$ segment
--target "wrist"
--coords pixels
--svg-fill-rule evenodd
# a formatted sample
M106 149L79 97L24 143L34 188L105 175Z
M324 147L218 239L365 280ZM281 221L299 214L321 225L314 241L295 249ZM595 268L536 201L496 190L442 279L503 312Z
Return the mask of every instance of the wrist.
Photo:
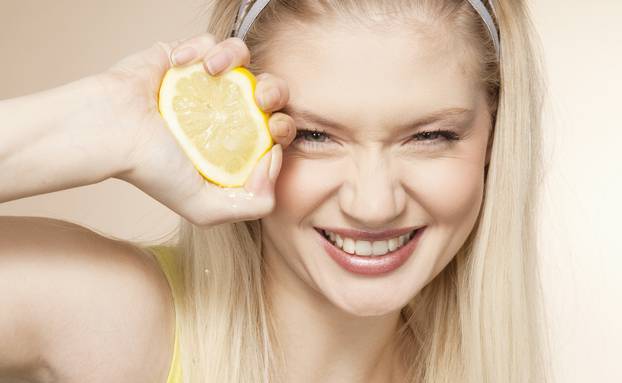
M110 166L108 170L108 177L115 177L129 171L134 167L133 154L135 145L132 122L125 118L127 108L133 102L132 98L128 93L128 79L123 79L112 73L104 72L84 79L86 85L90 90L87 95L89 99L87 108L93 128L101 135L101 150L107 154L107 162Z

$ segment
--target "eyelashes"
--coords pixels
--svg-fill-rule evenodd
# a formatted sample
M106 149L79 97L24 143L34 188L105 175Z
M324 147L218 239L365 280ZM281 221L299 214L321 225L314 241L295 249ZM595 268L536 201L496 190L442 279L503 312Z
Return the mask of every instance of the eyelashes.
M412 136L411 138L419 141L432 142L439 141L435 138L441 137L440 138L445 141L457 141L461 139L454 131L439 129L435 130L427 131L420 132Z
M460 136L454 131L443 129L438 129L434 130L431 130L419 132L411 136L408 141L409 145L412 141L414 146L421 146L425 148L436 147L441 147L444 145L448 145L460 140ZM300 145L306 148L315 149L321 149L321 148L331 144L330 137L325 131L312 129L298 129L295 137L293 143Z
M324 142L328 139L328 135L324 131L318 130L301 129L297 129L297 133L294 141L300 140L301 138L304 142L308 142L317 143Z

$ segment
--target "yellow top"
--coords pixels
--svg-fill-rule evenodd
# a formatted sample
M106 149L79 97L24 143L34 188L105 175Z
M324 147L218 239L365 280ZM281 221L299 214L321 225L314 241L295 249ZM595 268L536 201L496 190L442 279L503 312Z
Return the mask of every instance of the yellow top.
M152 252L166 276L173 292L174 286L179 286L180 281L178 273L175 272L175 262L174 258L176 255L170 247L162 246L151 246L146 249ZM175 335L173 356L171 365L166 383L182 383L182 375L179 352L178 331L177 321L176 319L175 328Z

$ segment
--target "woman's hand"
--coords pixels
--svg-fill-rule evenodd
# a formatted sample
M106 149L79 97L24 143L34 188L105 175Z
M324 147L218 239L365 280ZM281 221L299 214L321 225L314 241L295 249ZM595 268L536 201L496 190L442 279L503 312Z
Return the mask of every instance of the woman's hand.
M197 225L212 225L260 218L271 212L275 204L274 185L281 166L282 150L290 144L296 133L292 118L282 113L273 113L269 120L270 133L277 143L257 164L243 188L223 188L206 181L195 168L176 141L158 112L157 100L160 83L166 71L173 65L185 65L201 61L212 75L223 73L238 66L249 65L250 54L244 42L238 38L231 38L218 42L209 34L204 34L182 42L168 43L157 43L149 49L126 58L99 77L107 95L106 106L110 108L107 126L124 131L116 137L126 137L127 141L119 145L127 145L129 163L125 169L114 176L127 181ZM281 109L288 102L289 92L285 81L267 73L257 75L256 98L259 106L267 113Z

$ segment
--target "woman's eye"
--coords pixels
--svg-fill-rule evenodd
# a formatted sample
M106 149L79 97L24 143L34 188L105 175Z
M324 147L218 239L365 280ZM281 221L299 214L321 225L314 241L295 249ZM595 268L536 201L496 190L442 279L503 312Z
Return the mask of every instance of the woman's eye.
M448 130L443 130L439 129L439 130L430 131L426 131L418 133L412 136L412 140L420 142L424 142L424 144L431 144L447 142L456 141L461 139L455 132Z
M314 130L312 130L298 129L296 135L295 140L301 138L306 141L317 142L324 142L328 137L325 132Z
M312 151L315 150L320 150L324 147L330 143L328 134L322 131L316 130L301 129L297 129L296 136L291 144L301 145L304 149Z

